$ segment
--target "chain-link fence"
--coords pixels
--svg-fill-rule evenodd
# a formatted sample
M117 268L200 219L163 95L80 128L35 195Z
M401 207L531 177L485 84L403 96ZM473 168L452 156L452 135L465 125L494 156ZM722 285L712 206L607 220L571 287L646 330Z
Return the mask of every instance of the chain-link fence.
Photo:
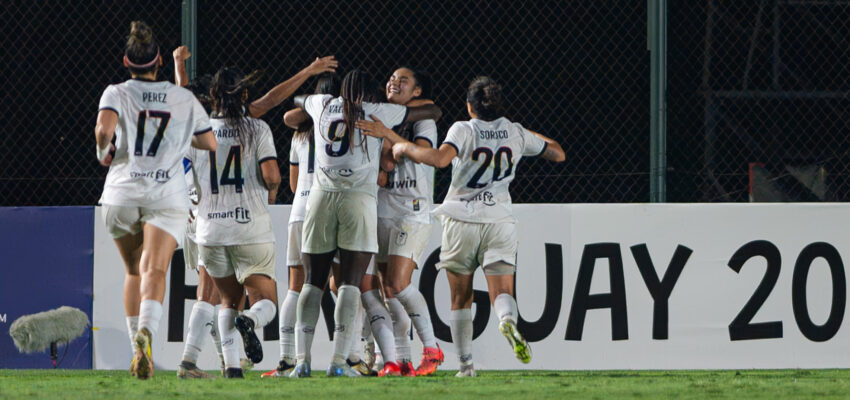
M530 158L521 165L512 188L516 202L644 202L648 197L648 70L645 5L634 1L594 2L497 2L489 1L433 2L403 1L357 2L200 1L198 8L198 48L193 51L199 73L214 73L220 66L234 64L245 70L258 68L267 71L255 96L286 79L317 56L336 54L344 71L359 66L382 82L401 64L427 70L433 79L435 101L445 112L438 125L441 141L452 121L467 119L464 90L475 75L490 75L504 85L507 117L559 140L568 151L567 163L555 164ZM123 81L129 76L121 64L122 48L132 20L141 19L151 24L162 46L165 61L160 78L172 80L170 50L179 45L181 2L4 2L4 54L11 56L11 76L3 84L5 129L0 167L0 205L94 205L100 194L105 172L94 159L93 130L99 96L106 85ZM287 159L290 135L280 118L290 102L264 116L275 131L280 158ZM450 171L438 172L436 198L440 201L447 190ZM289 194L282 191L279 201L287 203Z
M732 1L703 0L699 1L671 1L669 10L668 97L668 201L846 201L850 192L847 139L850 98L850 0L786 0Z

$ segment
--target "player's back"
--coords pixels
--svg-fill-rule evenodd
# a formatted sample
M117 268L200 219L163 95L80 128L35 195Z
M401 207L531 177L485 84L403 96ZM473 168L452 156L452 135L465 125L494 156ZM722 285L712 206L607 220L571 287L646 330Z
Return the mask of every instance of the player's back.
M522 156L539 155L545 147L545 142L531 133L520 125L503 117L492 121L485 121L477 119L457 122L451 127L444 143L454 146L457 151L457 157L453 160L452 183L442 206L436 212L459 220L486 223L513 220L509 184L514 178L517 166Z
M351 132L347 132L343 112L343 97L333 98L329 95L312 95L305 100L305 109L314 121L314 134L316 149L316 162L318 169L315 182L317 188L329 191L362 191L377 196L377 179L381 152L382 140L364 135L356 128ZM375 115L391 128L401 124L406 117L407 107L386 103L373 103L363 102L362 106L365 119L371 120L371 115Z
M120 84L110 85L102 96L99 109L115 110L119 117L115 133L115 154L106 181L101 203L107 204L156 208L188 207L185 182L182 176L182 160L190 145L193 135L209 131L210 125L207 115L190 91L166 82L156 82L137 79L131 79Z
M263 121L247 117L241 127L229 126L223 118L213 118L211 122L218 144L217 152L192 150L193 165L199 179L199 195L200 199L196 237L199 244L211 246L218 245L230 245L274 242L274 236L268 211L268 191L264 183L260 165L264 161L277 158L271 132L267 124Z

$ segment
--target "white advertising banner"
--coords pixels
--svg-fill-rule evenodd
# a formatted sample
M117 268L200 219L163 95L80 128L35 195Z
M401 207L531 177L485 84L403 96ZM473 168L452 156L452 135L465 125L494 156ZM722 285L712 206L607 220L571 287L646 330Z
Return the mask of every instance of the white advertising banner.
M621 205L514 205L520 237L516 293L520 314L520 329L530 341L534 357L528 366L519 363L498 330L497 320L489 305L483 273L476 273L474 360L478 369L719 369L758 368L850 368L850 336L842 328L846 313L847 287L843 261L850 253L844 222L850 220L850 207L843 204L625 204ZM94 367L98 369L127 369L131 356L122 303L123 264L101 220L99 207L95 216L94 295ZM166 294L162 323L154 343L154 358L158 369L175 369L180 361L197 275L181 265L168 276L184 279L178 286L170 280ZM432 318L440 345L446 354L445 370L458 367L448 327L450 311L448 283L433 267L438 258L441 231L437 223L413 280L433 307ZM272 206L275 223L279 296L286 293L285 249L289 206ZM319 321L313 347L313 369L320 372L330 360L332 348L324 318ZM265 370L275 367L279 354L274 321L264 338L265 359L257 368ZM210 339L199 362L203 368L217 369L218 360Z

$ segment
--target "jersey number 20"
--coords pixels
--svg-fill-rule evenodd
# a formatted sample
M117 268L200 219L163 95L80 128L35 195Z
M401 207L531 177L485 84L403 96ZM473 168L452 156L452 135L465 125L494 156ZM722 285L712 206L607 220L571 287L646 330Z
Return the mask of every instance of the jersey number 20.
M241 146L235 145L230 148L222 174L219 180L217 173L216 156L216 151L209 151L210 163L210 174L211 194L219 194L219 185L234 185L236 193L241 193L243 189L244 180L242 176L241 159ZM231 168L233 171L233 177L231 177Z
M480 147L473 150L472 159L477 162L483 156L484 158L483 163L470 179L466 186L473 189L479 189L485 187L488 183L486 182L482 183L478 182L493 162L492 182L503 180L512 174L513 170L512 152L509 147L501 147L494 152L490 148ZM506 155L507 166L505 168L504 175L502 175L502 163L503 155Z

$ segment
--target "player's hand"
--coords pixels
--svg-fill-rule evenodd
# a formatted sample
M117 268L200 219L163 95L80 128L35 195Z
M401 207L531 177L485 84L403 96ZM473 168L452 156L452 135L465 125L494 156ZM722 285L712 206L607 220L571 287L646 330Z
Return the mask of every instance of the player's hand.
M99 163L103 166L108 167L110 166L114 156L115 152L115 148L114 144L110 143L108 151L104 157L100 159L100 155L98 155L98 159Z
M383 122L374 115L369 116L375 121L362 120L358 120L355 124L356 128L360 129L364 134L378 138L386 138L392 131L383 124Z
M305 69L311 77L325 72L335 72L338 65L338 61L334 58L336 57L332 55L325 57L317 58Z
M173 54L173 59L177 62L182 62L191 57L191 53L189 51L187 46L183 45L178 47L173 51L172 56Z
M404 142L402 143L398 143L394 144L392 148L393 158L396 162L400 162L404 156L404 155L407 150L407 146L411 144L408 142Z

